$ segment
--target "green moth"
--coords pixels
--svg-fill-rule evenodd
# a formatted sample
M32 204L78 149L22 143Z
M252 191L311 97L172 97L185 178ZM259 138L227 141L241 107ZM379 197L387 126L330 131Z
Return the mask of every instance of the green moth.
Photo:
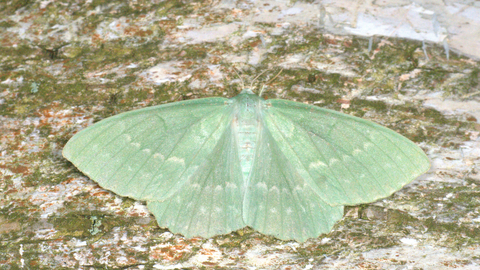
M281 99L263 99L246 88L238 95L230 99L219 97L183 101L126 112L103 120L79 132L65 146L62 154L80 170L103 187L123 196L145 201L161 227L166 227L187 237L201 236L206 237L227 233L248 226L262 233L286 240L292 239L301 242L328 232L343 215L343 206L372 202L390 195L429 169L429 160L422 150L412 142L391 130L366 120L319 107Z

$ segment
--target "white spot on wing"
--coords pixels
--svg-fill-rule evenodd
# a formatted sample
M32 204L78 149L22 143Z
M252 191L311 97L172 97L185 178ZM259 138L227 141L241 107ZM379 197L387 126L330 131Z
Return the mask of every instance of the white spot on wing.
M338 162L339 162L339 160L335 158L331 158L329 161L329 166L331 166Z
M183 158L179 158L174 156L170 158L166 161L173 163L180 164L183 166L185 165L184 159Z
M261 188L259 189L267 190L267 186L265 182L258 182L256 185L256 187Z
M373 144L369 142L365 142L364 145L364 149L367 150L368 150L368 148L375 146Z
M148 154L149 152L150 154L151 150L146 148L147 149L143 149L142 151Z
M191 183L191 188L195 189L199 189L202 187L197 183L193 183L192 185Z
M226 182L226 188L235 189L237 188L237 185L234 183L230 182Z
M130 144L134 146L137 148L138 148L142 145L141 144L137 142L134 142Z
M352 155L356 156L357 155L363 152L361 151L363 150L357 149L355 149L352 153Z
M153 156L154 159L160 158L163 162L164 159L164 156L163 155L159 153L155 153Z
M273 185L270 189L271 192L274 192L279 193L279 191L278 187L274 186Z
M309 169L316 169L320 167L327 167L327 165L321 161L314 161L316 162L311 162L309 165Z

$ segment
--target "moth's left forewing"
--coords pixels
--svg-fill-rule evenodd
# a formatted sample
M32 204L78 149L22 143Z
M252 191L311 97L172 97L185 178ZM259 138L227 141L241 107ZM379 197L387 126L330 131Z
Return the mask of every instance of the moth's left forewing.
M85 174L104 188L111 190L120 195L142 200L162 200L171 196L180 190L190 175L194 173L212 151L228 125L228 118L231 113L228 99L220 98L207 98L205 99L191 100L150 107L123 113L103 120L81 131L69 140L63 150L63 155Z
M294 165L298 172L312 187L318 195L331 205L354 204L370 202L388 196L428 170L430 165L428 159L421 149L412 142L391 130L366 120L318 107L285 100L268 100L265 112L265 123L282 150Z

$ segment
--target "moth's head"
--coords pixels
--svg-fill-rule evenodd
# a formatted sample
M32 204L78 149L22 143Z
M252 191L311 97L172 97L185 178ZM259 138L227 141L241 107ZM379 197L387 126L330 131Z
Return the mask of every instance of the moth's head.
M241 94L255 94L253 90L255 81L262 75L266 72L270 70L268 69L267 69L262 72L255 77L252 81L250 85L250 87L246 88L243 80L239 73L235 67L232 67L235 69L233 69L237 75L241 82L241 86L243 90L242 89ZM258 96L261 97L262 95L266 84L268 84L277 78L283 70L282 68L279 73L272 79L268 82L263 84L263 85L260 90L261 91L256 91L258 92Z
M254 93L251 88L244 88L241 92L241 94L254 94Z

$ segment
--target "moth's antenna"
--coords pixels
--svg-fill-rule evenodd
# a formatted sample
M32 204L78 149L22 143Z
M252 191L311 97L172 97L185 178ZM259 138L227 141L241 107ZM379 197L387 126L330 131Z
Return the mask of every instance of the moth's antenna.
M232 65L233 68L235 72L241 81L241 84L242 90L245 89L245 85L242 78L241 77L237 71L237 69Z
M272 79L268 82L266 84L269 84L270 83L278 77L283 70L283 67L278 74ZM262 86L261 92L260 90L259 96L261 97L262 94L265 87L265 84Z
M261 92L260 90L259 97L261 97L265 87L265 83L263 86L262 84Z
M255 81L257 79L266 72L269 70L267 69L265 70L255 77L252 81L251 86L250 84L250 89L252 89L253 88L253 84Z
M268 82L265 84L268 84L272 82L274 80L280 75L283 70L283 67L278 74Z

